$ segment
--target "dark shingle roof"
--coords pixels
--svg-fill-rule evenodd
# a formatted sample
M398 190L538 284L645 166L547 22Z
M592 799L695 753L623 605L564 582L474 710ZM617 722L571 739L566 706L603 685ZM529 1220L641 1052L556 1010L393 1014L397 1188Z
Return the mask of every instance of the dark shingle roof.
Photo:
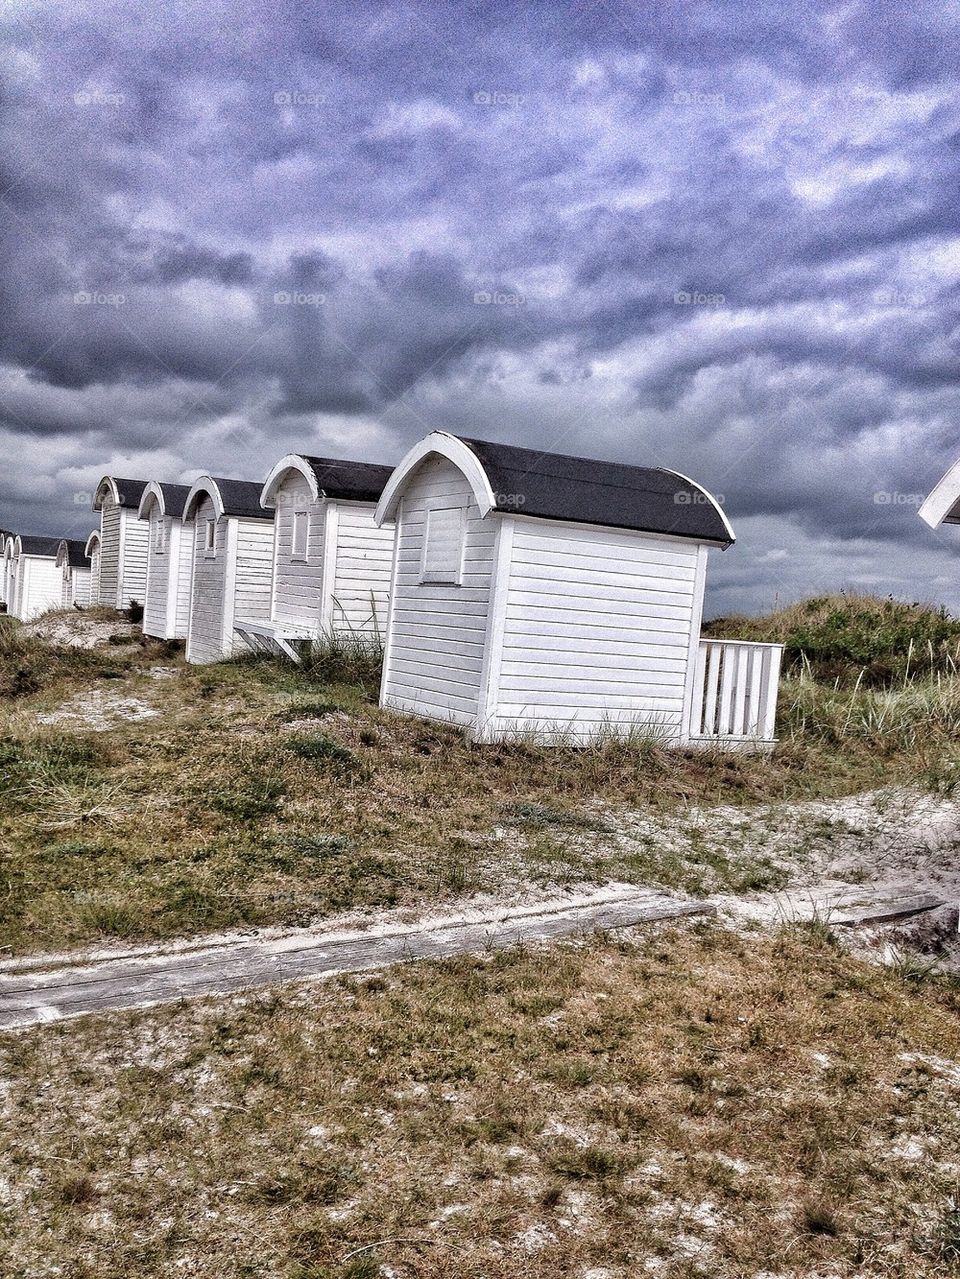
M260 504L260 494L263 486L258 482L212 477L221 497L225 515L272 520L275 513L271 510L265 510Z
M62 538L56 537L36 536L30 535L24 536L20 535L21 553L25 555L46 556L56 558Z
M137 510L148 481L112 476L105 476L103 480L111 480L116 487L120 506ZM93 509L99 509L99 503L95 500Z
M161 490L165 513L167 515L179 516L182 512L185 502L190 490L190 486L157 481L157 486Z
M86 540L76 539L63 539L67 549L68 563L71 568L89 568L89 563L85 553L86 544Z
M557 454L457 436L477 456L497 497L497 509L542 518L563 520L728 543L733 541L732 534L716 506L697 485L670 471Z
M321 494L334 499L377 502L394 468L377 464L299 455L311 467Z

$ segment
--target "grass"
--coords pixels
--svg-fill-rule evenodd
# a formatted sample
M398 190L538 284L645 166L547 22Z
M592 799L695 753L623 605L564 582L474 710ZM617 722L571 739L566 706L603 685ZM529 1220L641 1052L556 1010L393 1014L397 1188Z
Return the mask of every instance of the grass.
M886 687L895 686L910 678L941 675L956 676L960 662L960 620L951 617L943 607L873 596L843 593L804 600L759 617L734 616L709 622L704 631L716 638L730 638L784 644L787 669L797 673L806 670L821 682Z
M956 1073L960 1052L960 993L947 981L912 985L794 927L750 942L703 924L429 963L249 996L81 1020L0 1038L6 1121L0 1133L0 1270L6 1274L57 1273L94 1279L154 1279L180 1272L206 1279L333 1279L382 1274L452 1279L658 1274L665 1279L738 1279L745 1274L938 1277L956 1272L960 1249L954 1156L960 1136Z
M335 911L441 902L484 890L514 896L523 889L616 879L700 892L773 890L784 886L784 870L754 847L713 848L685 825L690 808L836 796L904 781L951 795L960 777L960 681L950 676L911 676L899 689L819 684L808 670L783 681L779 747L771 757L671 751L653 742L606 740L586 749L540 746L521 740L486 746L469 745L457 729L382 712L348 652L338 659L356 682L334 682L318 672L258 659L189 668L163 645L119 651L49 648L7 623L0 632L0 879L0 937L6 949L17 952L122 938L158 939L206 930L274 924L302 925ZM96 734L75 724L41 725L36 714L83 700L90 692L142 701L161 713ZM617 834L627 810L676 816L677 839L624 842ZM156 662L174 673L171 679L150 678Z

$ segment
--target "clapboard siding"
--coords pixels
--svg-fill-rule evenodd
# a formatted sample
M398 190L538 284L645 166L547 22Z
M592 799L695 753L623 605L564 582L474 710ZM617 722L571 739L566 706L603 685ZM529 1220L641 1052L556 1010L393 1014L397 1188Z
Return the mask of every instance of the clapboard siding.
M698 546L615 529L586 530L567 524L515 519L513 529L491 719L484 728L489 735L517 732L593 736L605 726L621 731L637 727L677 741L684 733L684 702L692 631L699 631Z
M71 571L72 603L84 608L90 605L91 598L91 574L89 568L74 567Z
M89 568L72 567L68 564L64 564L61 568L62 576L62 590L61 607L66 608L71 608L75 605L86 608L90 602L90 588L91 576Z
M120 566L120 547L122 511L111 495L104 496L101 512L101 538L98 583L99 587L97 602L105 607L119 608Z
M17 600L16 596L18 569L18 559L11 549L8 554L5 550L6 601L8 613L15 616L17 609Z
M399 709L472 726L477 719L494 558L495 520L482 520L466 477L451 462L435 455L426 459L408 481L403 497L402 517L397 526L396 568L382 696L384 703ZM466 513L463 585L459 586L419 582L427 506L440 497L464 502Z
M175 637L186 639L190 615L192 576L194 549L194 538L192 528L177 519L178 562L176 573L175 614Z
M100 588L101 574L100 570L101 562L101 545L97 543L90 557L90 602L95 605L101 602Z
M237 518L236 561L234 617L239 620L263 622L270 620L274 530L271 521ZM236 638L235 647L242 643Z
M324 560L325 502L314 500L306 477L302 473L290 471L277 490L275 519L271 535L275 540L275 559L272 614L272 621L308 627L319 632L321 625ZM294 558L292 551L295 514L306 510L309 517L308 543L306 561Z
M394 526L391 522L378 529L374 521L374 504L339 502L337 506L335 570L332 592L331 624L334 631L382 637L385 631L393 556Z
M187 649L187 661L198 663L219 661L224 657L224 612L226 605L226 583L228 520L217 520L215 532L215 555L206 554L204 548L206 522L216 516L212 499L207 495L198 502L193 520L185 523L184 528L192 533L194 552L194 565Z
M150 509L149 521L145 521L148 529L148 559L143 624L143 633L159 638L171 637L170 621L171 547L170 541L174 518L163 514L158 504L155 500ZM163 525L163 550L158 552L156 546L157 530Z
M28 621L49 610L62 607L62 572L54 557L22 555L18 559L18 573L16 591L16 616L22 621Z
M147 522L139 519L137 511L129 508L122 508L121 515L123 530L120 570L120 588L117 607L126 609L131 601L145 603L149 544L149 530Z

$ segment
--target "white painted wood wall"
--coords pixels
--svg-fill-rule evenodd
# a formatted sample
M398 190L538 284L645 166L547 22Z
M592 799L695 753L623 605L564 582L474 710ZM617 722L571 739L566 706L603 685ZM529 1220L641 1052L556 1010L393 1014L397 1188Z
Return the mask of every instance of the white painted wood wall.
M101 507L101 531L97 602L104 607L117 608L120 584L119 576L122 510L116 503L111 494L107 493L104 497Z
M384 665L382 702L389 707L473 727L479 714L486 631L491 596L496 518L482 520L467 480L454 464L438 456L431 456L413 474L403 494L396 535L394 575ZM427 506L437 501L462 503L466 513L466 545L461 586L421 584L420 574Z
M28 621L49 610L60 608L62 599L62 574L54 556L37 556L22 554L17 558L17 578L15 592L15 615L22 621Z
M149 521L140 521L148 525L148 556L143 628L145 634L164 639L186 638L190 605L190 577L192 566L193 541L192 530L185 532L180 517L162 513L155 500L151 505ZM156 538L158 527L162 522L164 531L163 550L158 552Z
M106 493L101 508L101 545L98 602L107 607L126 609L132 600L145 603L149 539L148 521L139 520L136 510L116 505L111 493Z
M12 616L14 612L14 589L16 570L14 557L12 553L13 547L13 538L8 538L5 542L3 548L3 571L2 575L4 584L4 601L7 607L7 612Z
M291 471L278 488L276 498L273 601L270 620L279 626L302 628L315 635L336 634L385 635L393 546L394 524L377 527L374 520L375 504L328 499L314 500L305 476ZM309 523L306 559L293 556L294 521L298 512L307 514Z
M205 549L206 522L217 517L211 497L204 497L196 505L193 518L185 523L185 529L193 535L193 564L186 655L188 662L200 663L217 661L230 654L225 650L224 611L226 604L226 575L228 520L216 521L214 537L215 554L211 556Z
M100 575L101 553L100 541L96 541L94 545L90 559L90 602L95 605L100 603Z
M314 500L307 479L298 472L288 472L278 489L276 497L273 601L270 621L319 632L322 625L323 602L322 597L324 562L325 502ZM292 553L295 516L299 512L305 512L309 519L309 528L306 561L294 557Z
M61 565L62 579L62 587L61 608L71 608L75 605L86 608L90 603L91 581L91 573L89 568L73 567L68 562Z
M645 533L513 516L493 516L499 525L498 590L490 629L488 683L480 728L482 737L500 737L514 733L592 739L609 732L641 731L673 743L685 738L686 688L692 673L693 647L700 634L706 546Z
M234 630L234 620L242 617L251 621L268 621L270 616L273 550L273 526L271 521L225 516L216 522L214 538L217 553L211 557L205 550L206 521L215 518L215 508L209 496L197 502L194 518L184 523L184 531L191 536L193 560L186 656L190 663L205 663L224 660L247 647Z
M392 522L378 529L374 521L375 503L329 502L328 537L332 525L336 539L335 571L331 594L328 629L340 634L358 634L385 639L395 527Z

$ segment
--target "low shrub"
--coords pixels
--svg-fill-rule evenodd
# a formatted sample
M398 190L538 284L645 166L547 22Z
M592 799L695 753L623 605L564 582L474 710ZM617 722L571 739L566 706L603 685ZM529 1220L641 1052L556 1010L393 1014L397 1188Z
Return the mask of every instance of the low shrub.
M941 607L872 596L841 593L805 600L759 617L731 616L705 624L704 633L711 637L783 643L786 673L806 672L820 681L848 687L856 682L867 687L890 687L903 680L938 674L951 675L960 673L960 622Z

